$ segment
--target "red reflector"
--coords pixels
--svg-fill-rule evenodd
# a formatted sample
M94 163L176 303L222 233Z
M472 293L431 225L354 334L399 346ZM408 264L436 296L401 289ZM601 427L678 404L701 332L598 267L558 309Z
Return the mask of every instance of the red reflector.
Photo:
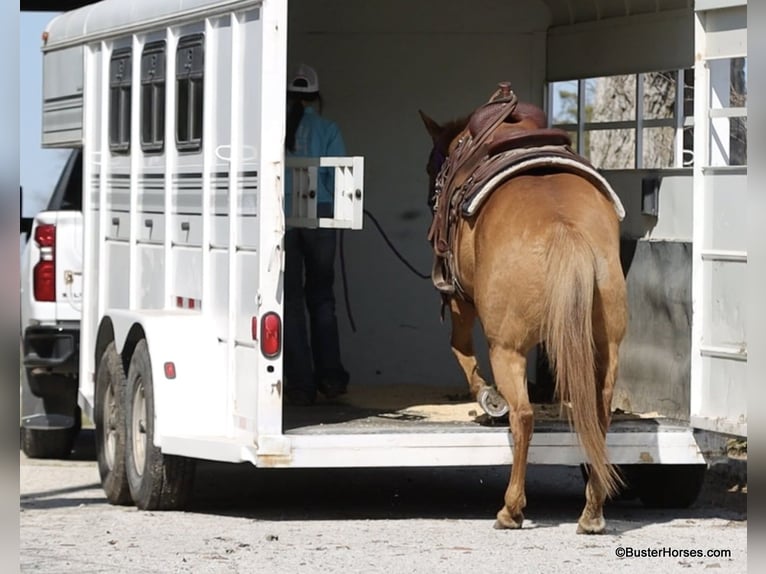
M252 339L256 341L258 340L258 318L254 316L253 316L251 320L251 331Z
M278 314L271 312L263 316L261 320L261 350L264 356L268 358L273 358L279 355L281 351L281 319Z
M35 300L45 302L51 302L55 301L55 265L54 261L40 261L35 266L33 272L33 293Z
M49 224L39 225L35 231L35 242L41 247L53 247L55 244L55 237L56 229L55 225Z
M173 362L167 362L165 363L164 364L164 372L167 379L175 379L176 375L176 371L175 366Z

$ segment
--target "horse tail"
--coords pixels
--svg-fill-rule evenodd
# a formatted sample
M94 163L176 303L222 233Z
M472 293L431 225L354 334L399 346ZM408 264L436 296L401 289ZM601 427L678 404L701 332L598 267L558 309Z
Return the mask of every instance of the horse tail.
M547 284L542 336L555 376L556 392L563 410L568 403L568 419L572 422L591 466L590 470L604 487L609 496L615 495L622 481L615 467L610 463L604 437L606 430L602 419L603 405L602 390L597 382L593 330L593 308L596 270L595 256L585 237L577 230L566 224L559 224L553 231L547 247Z

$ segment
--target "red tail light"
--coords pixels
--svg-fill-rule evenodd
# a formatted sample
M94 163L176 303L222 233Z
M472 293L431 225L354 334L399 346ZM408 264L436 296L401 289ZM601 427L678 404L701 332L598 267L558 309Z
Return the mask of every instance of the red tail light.
M34 239L40 249L40 260L35 266L33 270L33 293L35 300L43 302L55 302L56 298L56 292L55 245L56 229L55 225L50 224L38 225L35 230Z
M261 350L264 356L268 358L273 358L279 355L281 351L281 319L277 313L271 312L263 316L261 320L260 338L261 346Z
M55 240L56 226L51 224L44 224L37 227L35 231L35 242L41 247L55 247Z
M51 302L55 301L55 263L51 260L45 260L37 263L34 268L33 274L33 289L34 297L37 301L46 302Z

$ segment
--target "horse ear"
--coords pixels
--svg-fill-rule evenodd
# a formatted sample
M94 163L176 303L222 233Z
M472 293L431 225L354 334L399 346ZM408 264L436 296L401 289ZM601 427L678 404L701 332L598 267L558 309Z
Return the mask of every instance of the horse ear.
M433 141L436 142L442 134L442 127L436 122L421 110L418 111L424 124Z

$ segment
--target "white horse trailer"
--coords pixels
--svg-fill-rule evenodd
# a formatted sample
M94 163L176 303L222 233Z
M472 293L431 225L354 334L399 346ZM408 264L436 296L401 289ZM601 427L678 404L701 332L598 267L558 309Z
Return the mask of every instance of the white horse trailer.
M360 157L310 159L286 166L304 173L287 219L283 211L284 150L288 4L283 0L106 0L56 17L44 33L43 145L83 148L84 259L79 404L96 425L97 450L104 489L112 502L134 502L142 508L180 507L186 497L194 459L251 463L258 467L456 466L510 464L513 443L506 425L481 424L473 403L457 401L435 416L415 395L394 409L390 404L391 388L354 378L347 403L294 411L283 406L282 321L285 225L361 229L364 163ZM689 422L640 414L616 419L607 438L613 463L679 471L703 467L706 457ZM537 422L529 453L529 463L577 465L586 460L566 421L543 418ZM319 166L332 166L336 173L335 218L318 220L309 189ZM719 402L706 400L717 368L703 358L693 383L694 415L708 419ZM696 341L695 348L704 357L743 360L740 350ZM743 254L699 247L703 266L717 260L740 266ZM354 396L378 389L363 408L354 405ZM744 413L744 406L728 404L727 413ZM725 370L735 385L742 373ZM707 111L700 108L697 120L704 125ZM696 269L696 289L706 288ZM377 349L384 354L388 340L378 341ZM694 173L701 183L709 172Z

